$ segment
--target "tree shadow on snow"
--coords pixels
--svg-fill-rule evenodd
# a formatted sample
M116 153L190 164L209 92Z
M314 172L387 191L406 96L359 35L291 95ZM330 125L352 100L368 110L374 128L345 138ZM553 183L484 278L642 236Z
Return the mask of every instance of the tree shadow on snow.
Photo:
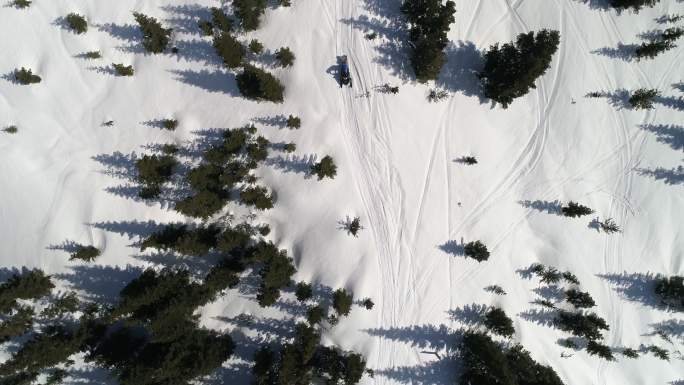
M141 274L143 270L142 268L128 265L124 268L119 267L96 265L80 265L70 267L71 272L54 275L55 277L67 282L71 290L75 290L82 291L86 299L94 302L111 304L117 301L119 297L119 292L130 282Z
M295 173L304 174L307 179L311 177L311 166L315 163L317 158L315 154L309 155L279 155L274 157L268 158L265 162L266 165L282 171L286 173Z
M618 59L628 62L635 60L636 50L638 46L637 44L626 44L618 43L617 47L605 47L597 49L590 53Z
M651 273L641 274L643 273L623 273L621 274L597 274L598 277L608 282L621 297L632 302L637 302L649 307L662 310L674 310L672 307L665 304L658 298L654 291L657 279L661 276Z
M467 96L473 96L478 97L480 103L486 103L487 101L483 94L480 82L477 76L484 66L484 54L471 41L459 41L456 43L450 43L446 49L446 61L436 82L437 85L446 90L453 92L459 92Z
M235 75L232 73L219 70L210 71L206 70L195 71L191 70L170 70L177 80L183 83L200 88L212 93L223 93L232 96L240 96L239 89L238 89Z
M541 200L537 200L533 201L527 200L519 201L518 202L520 205L526 208L530 208L541 212L545 212L549 214L561 215L562 203L558 200L551 201Z
M648 176L653 178L658 181L661 181L669 185L673 185L684 184L684 167L680 165L674 168L668 169L662 167L658 167L653 169L647 169L643 168L637 169L638 173L643 176Z
M659 96L654 99L655 103L658 103L666 107L681 111L684 110L684 97L663 96Z
M576 2L586 4L590 9L595 10L599 10L606 11L614 8L610 5L610 4L609 0L573 0Z
M132 53L146 53L142 45L142 40L143 36L140 28L136 25L128 24L120 25L112 23L108 23L104 24L95 24L94 27L101 32L105 32L115 39L131 44L117 47L121 51Z
M201 35L201 31L198 24L200 20L210 21L212 17L210 8L199 4L186 4L184 5L167 5L160 7L163 11L172 15L172 16L164 19L164 22L176 32Z
M464 256L464 243L454 240L449 240L443 244L438 246L439 249L444 252L456 256Z
M651 132L656 135L657 141L669 145L675 150L684 150L684 126L676 125L662 125L644 124L639 127L645 130Z

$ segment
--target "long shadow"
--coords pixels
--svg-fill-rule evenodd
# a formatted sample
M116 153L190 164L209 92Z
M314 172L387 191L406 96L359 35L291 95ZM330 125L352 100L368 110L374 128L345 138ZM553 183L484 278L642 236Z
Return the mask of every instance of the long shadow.
M259 117L252 119L254 122L259 123L264 125L276 127L281 129L287 127L287 117L284 115L278 115L274 116Z
M179 51L175 54L180 58L190 62L200 62L205 65L220 68L223 66L223 62L217 54L211 42L197 39L190 40L179 40L175 41L175 46Z
M129 240L133 240L137 242L149 236L154 233L163 229L166 225L151 220L147 221L142 221L135 220L131 221L109 221L92 223L88 225L96 228L128 237Z
M54 277L67 281L72 290L82 291L87 300L92 301L111 304L117 301L120 290L124 287L131 281L142 273L143 269L129 265L123 268L108 266L99 266L79 265L70 267L71 273L58 274Z
M173 16L164 19L165 23L175 31L178 32L190 34L202 34L198 25L199 20L211 20L211 11L208 7L198 4L187 4L183 5L167 5L160 8Z
M678 83L672 84L672 88L678 90L680 92L684 92L684 82L682 82Z
M618 59L629 62L635 60L636 56L636 50L639 46L636 44L625 44L619 43L617 47L605 47L597 49L591 52L591 53Z
M558 200L551 201L541 200L537 200L533 201L527 200L522 201L517 201L522 207L534 209L541 212L545 212L549 214L561 215L562 203Z
M579 3L583 3L587 5L590 9L595 10L607 11L614 8L611 7L609 0L573 0Z
M407 327L401 327L385 329L365 329L364 331L371 336L405 343L417 348L426 349L437 351L452 351L458 344L459 339L458 332L442 324L438 326L425 324L427 325L415 325Z
M649 307L664 310L673 310L659 300L654 290L657 280L659 276L651 273L641 274L643 273L623 273L621 274L597 274L598 277L608 282L619 295L628 301L637 302Z
M459 92L467 96L473 96L478 97L481 103L486 103L487 99L485 98L477 75L483 69L484 63L483 53L471 41L457 41L459 42L449 44L445 51L447 60L435 84L451 92Z
M6 268L2 267L4 268L0 268L0 284L5 282L10 278L15 275L20 275L25 273L29 271L30 270L25 267L20 268L22 269L15 268L17 267Z
M311 166L316 162L316 157L315 153L310 155L280 155L270 158L265 161L265 165L271 166L275 169L280 170L286 173L298 173L303 174L310 178L311 174Z
M51 250L56 250L63 251L70 254L77 252L80 248L80 244L74 241L70 240L66 240L59 244L51 245L50 245L46 247L46 249Z
M421 365L413 366L402 366L379 370L374 371L375 375L384 377L403 384L430 385L449 385L457 383L461 371L462 363L456 358L450 356Z
M176 80L189 85L200 88L213 93L223 93L232 96L240 96L239 89L238 89L235 75L229 72L225 72L222 70L216 70L212 71L206 70L197 71L189 70L171 70L170 72L175 76Z
M117 47L124 52L137 53L146 53L142 45L142 39L143 35L138 26L130 24L119 25L112 23L107 23L105 24L97 24L93 26L99 30L99 31L107 33L114 38L130 44Z
M466 326L474 326L481 325L484 319L484 316L487 310L487 305L477 304L473 303L465 306L450 310L447 312L452 319Z
M456 256L465 256L464 248L464 244L455 240L449 240L443 244L438 246L439 249L444 252Z
M565 298L565 293L563 289L555 285L547 285L543 286L533 289L532 291L539 296L544 299L554 302L562 302Z
M663 333L669 337L673 337L679 339L681 343L684 343L684 320L678 319L671 319L655 323L649 325L655 330Z
M607 92L605 93L605 97L608 98L609 103L614 107L618 109L633 109L629 102L630 96L630 92L625 89L620 89L611 93Z
M676 125L660 125L644 124L639 127L653 133L657 136L657 141L663 143L667 144L675 150L684 150L684 126Z
M653 178L658 181L661 181L667 184L671 185L684 184L684 166L679 166L669 169L660 167L653 169L637 169L638 173L643 176L648 176Z
M663 96L659 96L653 99L655 102L672 109L683 111L684 109L684 97L677 97L669 96L665 97Z
M558 314L558 310L548 309L529 309L518 314L519 317L530 322L543 326L551 327L555 327L555 319Z

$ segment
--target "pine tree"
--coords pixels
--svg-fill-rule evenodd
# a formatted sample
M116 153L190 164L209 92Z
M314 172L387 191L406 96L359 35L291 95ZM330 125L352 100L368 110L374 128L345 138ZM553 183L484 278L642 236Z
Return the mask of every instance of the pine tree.
M583 337L589 340L596 340L602 338L601 334L601 330L609 330L609 327L604 319L593 313L571 312L565 311L560 311L555 319L555 323L561 330L569 332L578 337Z
M291 129L299 129L301 126L301 120L298 116L289 115L286 122L286 127L287 127Z
M591 355L597 355L602 358L606 359L608 361L613 361L614 357L611 350L608 346L592 340L589 340L586 348L587 352Z
M132 65L127 66L121 63L113 63L112 66L117 76L133 76L134 74L134 70Z
M327 155L317 163L311 166L311 172L317 176L319 181L326 177L332 179L336 176L337 168L332 157Z
M439 0L405 0L400 8L406 17L410 27L409 32L410 45L412 49L411 58L411 63L418 81L423 83L437 78L443 65L446 61L444 51L449 41L447 35L451 25L454 21L455 3L449 0L444 3Z
M659 91L655 89L646 89L642 88L635 91L634 92L629 99L630 105L635 109L649 109L653 108L653 103L655 98L660 95Z
M652 7L661 0L610 0L611 6L619 10L625 10L630 9L636 13L637 13L644 7Z
M479 262L488 260L490 253L487 248L482 242L478 240L479 241L473 241L468 243L464 245L464 256L474 259Z
M295 56L293 52L287 47L282 47L275 53L275 57L281 67L290 67L294 64Z
M33 324L33 319L34 313L31 307L19 307L12 315L0 323L0 343L3 343L14 337L20 336L30 330Z
M140 13L134 12L133 14L135 19L139 26L143 36L143 46L147 52L158 54L165 51L168 45L172 29L163 27L158 20Z
M242 73L238 74L236 78L238 87L242 95L250 99L270 101L280 104L283 100L284 88L280 82L271 74L259 68L249 65L245 65Z
M264 210L273 208L274 201L273 194L269 194L268 190L264 187L258 186L248 187L244 189L240 192L240 199L242 203L249 206L253 206L257 209Z
M571 289L566 291L565 290L565 294L567 302L571 303L574 307L579 308L589 308L595 306L595 302L591 296L586 292L582 292L575 289Z
M684 276L673 276L669 277L660 277L656 280L654 290L655 294L661 298L661 301L667 304L684 307Z
M371 310L374 306L374 302L370 299L372 298L366 298L362 301L362 305L368 310Z
M233 31L233 24L232 20L228 17L222 9L217 7L211 7L212 21L212 25L218 28L221 34L227 34Z
M260 24L260 19L264 12L267 4L265 0L233 0L233 6L235 10L235 13L242 22L242 26L246 31L250 31L258 29Z
M638 60L645 58L652 59L661 53L672 49L676 47L672 42L663 40L658 40L660 41L645 42L638 46L635 51L635 55Z
M560 35L558 31L544 29L537 33L531 32L518 35L515 42L503 44L500 48L498 44L493 45L485 55L485 63L483 71L479 75L480 80L483 87L485 96L502 105L503 108L507 108L513 100L528 93L530 89L536 88L534 82L547 71L560 42Z
M99 249L93 246L76 245L76 250L71 254L70 261L75 260L81 260L85 262L92 262L102 253Z
M248 47L249 47L250 52L251 52L258 55L262 53L263 53L264 48L263 44L256 39L252 39L254 40L251 40Z
M21 69L15 71L15 80L19 83L23 85L28 85L33 84L40 83L42 79L40 76L33 74L31 69L26 69L22 66Z
M78 14L74 13L69 13L65 19L70 28L78 34L82 34L87 32L88 26L87 22L84 17Z
M513 326L513 322L506 314L502 309L498 308L492 308L485 314L484 323L485 327L494 333L506 337L511 337L515 331Z
M337 289L333 294L333 307L336 311L339 316L346 316L350 314L351 308L353 302L352 295L348 293L345 289Z
M667 350L654 345L650 345L652 346L648 346L647 351L653 354L658 358L662 360L669 361L669 353Z
M6 313L16 305L16 299L22 299L27 300L40 298L49 294L54 287L49 276L45 275L42 270L36 269L20 274L15 274L6 281L0 285L0 313Z
M570 201L567 206L564 206L560 209L562 214L567 217L579 217L592 214L594 211L590 208L577 203L572 201Z
M217 53L222 59L227 68L232 69L239 67L242 65L246 52L245 47L236 39L228 33L223 32L215 36L213 40L213 45Z
M626 357L631 358L638 358L639 356L638 352L634 349L630 348L624 348L621 353Z
M326 314L325 309L324 309L319 305L315 305L317 306L310 307L307 311L307 320L309 324L313 326L319 323L325 318L326 318Z
M313 297L312 287L311 284L301 281L303 282L299 282L296 286L295 295L298 301L303 302Z

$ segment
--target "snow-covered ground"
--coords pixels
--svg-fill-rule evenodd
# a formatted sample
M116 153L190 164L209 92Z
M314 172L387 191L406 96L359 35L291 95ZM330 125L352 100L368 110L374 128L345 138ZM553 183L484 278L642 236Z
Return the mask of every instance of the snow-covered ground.
M640 44L637 34L667 27L654 20L665 14L684 13L681 0L665 0L637 15L604 10L599 0L456 0L457 17L449 34L448 61L437 85L451 92L447 100L430 104L426 98L429 86L412 82L397 0L294 0L291 8L268 9L261 30L240 36L242 42L257 38L271 51L288 45L298 57L292 69L272 69L287 87L284 104L256 103L240 97L233 74L224 70L207 37L199 37L196 23L216 1L136 1L36 0L29 9L1 8L3 45L0 72L8 75L17 67L26 66L44 78L40 84L25 87L0 79L0 126L18 125L18 134L0 134L1 219L0 252L3 280L14 267L39 267L85 295L113 296L144 267L156 262L130 245L160 224L186 220L166 206L139 201L116 172L131 167L131 153L142 154L154 143L187 143L204 129L240 127L252 121L271 142L297 142L297 153L280 158L277 152L259 175L278 195L277 206L258 216L274 228L269 238L290 252L298 266L297 280L313 280L323 290L345 287L358 298L371 297L376 304L372 311L357 308L324 336L325 342L362 352L377 375L363 384L452 384L457 364L447 358L454 348L449 333L468 321L463 316L472 304L499 305L515 320L515 338L540 362L551 365L567 384L678 384L684 381L684 316L659 308L648 290L648 274L684 274L684 89L672 86L684 80L683 47L642 62L626 60L619 45ZM604 343L615 348L654 344L671 350L669 363L644 353L639 359L609 362L560 347L556 341L569 335L547 325L533 311L538 281L523 278L520 272L536 261L575 273L597 303L596 312L611 324ZM561 43L551 67L533 91L504 110L479 97L476 78L478 50L512 39L519 33L544 28L560 30ZM236 289L203 310L204 325L244 336L244 343L277 329L276 319L294 317L283 307L261 310L249 294ZM144 55L131 11L153 15L175 30L176 55ZM625 107L621 91L642 87L662 90L656 109L635 111ZM104 251L95 266L68 261L69 254L60 248L66 240L95 245ZM308 164L329 153L338 164L338 177L320 182L307 176ZM487 244L493 256L481 264L453 254L459 243L480 239ZM597 210L595 216L573 219L556 215L557 205L572 199ZM336 56L349 55L355 87L340 89L335 79ZM58 19L70 12L85 14L91 28L84 36L63 29ZM593 217L614 218L625 232L609 235L588 226ZM247 365L238 358L225 365L234 383L247 383ZM303 123L299 130L282 129L266 118L299 114ZM364 228L356 239L339 228L346 216L359 216ZM136 73L132 78L115 77L104 68L114 62L134 65ZM144 122L173 117L181 123L175 132L163 131ZM378 93L375 87L387 83L401 86L398 95ZM590 91L606 91L615 95L611 100L583 98ZM509 294L498 297L482 289L491 284L501 285ZM466 166L454 160L465 155L477 155L478 165ZM77 55L100 49L104 59L84 60ZM652 333L660 325L670 333L671 344ZM265 321L235 322L235 317L243 312ZM379 35L374 41L363 36L371 31ZM100 125L114 119L111 128Z

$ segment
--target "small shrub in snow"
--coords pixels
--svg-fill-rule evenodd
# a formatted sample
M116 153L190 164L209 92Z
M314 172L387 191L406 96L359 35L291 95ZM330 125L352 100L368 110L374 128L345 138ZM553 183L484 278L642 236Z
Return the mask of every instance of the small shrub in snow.
M286 122L286 127L290 128L291 129L299 129L301 126L301 119L297 116L289 115Z
M469 258L475 259L476 261L480 262L488 260L490 253L487 248L482 242L478 240L479 241L473 241L468 243L464 245L464 255Z
M251 40L248 46L249 50L253 53L258 55L262 53L264 49L264 48L263 44L256 39L252 39L254 40Z
M578 290L574 289L570 289L565 292L566 301L570 303L577 308L589 308L595 306L595 302L591 296L586 292L582 292Z
M95 260L101 253L99 249L91 245L87 246L81 245L77 245L75 251L71 255L69 260L80 260L86 262L91 262Z
M497 285L490 285L484 288L484 290L488 292L493 293L497 295L505 295L507 294L503 288L501 286Z
M621 228L616 224L612 218L608 218L603 221L599 223L600 229L609 234L619 232L621 232Z
M624 348L621 353L623 355L628 358L638 358L639 356L638 352L634 349L630 348Z
M178 153L179 149L177 145L173 144L163 144L161 148L161 152L164 154L169 155L173 155Z
M337 289L333 294L333 307L336 311L338 315L342 316L346 316L350 313L353 302L352 295L348 293L345 289Z
M296 286L295 291L295 295L298 301L303 302L313 297L313 293L311 284L304 282L299 282Z
M178 120L174 119L163 119L161 123L162 128L170 131L174 131L178 126Z
M143 35L143 46L147 52L158 54L165 51L168 45L172 29L163 27L158 20L153 17L147 16L143 14L135 12L133 15L140 28Z
M576 349L579 347L578 346L575 341L572 341L574 340L567 338L569 339L562 339L558 341L559 345L566 348L572 349Z
M14 134L18 132L18 128L16 125L12 125L7 127L1 130L4 132L10 134Z
M334 163L332 156L327 155L322 158L320 162L316 163L311 166L311 172L317 176L319 181L326 177L333 179L336 175L337 166Z
M430 89L429 93L428 94L428 101L431 102L438 102L448 98L449 94L446 90Z
M87 59L98 59L102 57L102 56L100 51L90 51L86 52L81 56Z
M367 310L371 310L374 306L374 302L369 298L365 298L362 302L362 304Z
M283 150L288 153L292 153L296 151L296 144L293 142L289 143L288 143L283 146Z
M14 0L11 4L15 7L21 9L22 9L26 8L30 6L32 2L31 0Z
M570 201L567 206L563 206L561 209L561 213L565 216L570 217L579 217L592 214L594 211L588 207L582 205L572 201Z
M214 37L213 45L217 53L222 59L227 68L231 69L236 68L242 65L246 51L245 47L231 35L227 33L222 33Z
M347 217L347 221L344 225L345 230L347 230L347 232L355 237L357 236L359 230L362 229L360 222L360 217L356 217L351 220L350 222L348 218Z
M247 98L258 100L264 100L279 103L283 102L284 86L273 75L259 68L249 65L245 65L243 72L237 75L236 79L239 90Z
M642 88L637 90L630 96L629 101L630 105L635 109L649 109L653 108L654 99L661 94L657 89L646 89Z
M82 34L87 32L88 26L87 22L84 17L78 14L74 13L69 13L65 19L70 28L78 34Z
M506 337L511 337L515 331L513 326L513 322L505 313L502 309L498 308L491 308L485 315L483 324L484 323L485 327L495 334L500 335Z
M562 279L571 284L579 285L580 283L577 277L572 273L568 271L566 271L561 274Z
M134 70L132 65L127 66L123 64L119 63L113 63L112 65L117 76L133 76L134 74Z
M31 69L26 69L23 67L20 69L15 71L15 80L22 85L26 85L40 83L42 79L40 76L33 74Z
M478 163L477 159L473 156L464 156L458 160L460 161L460 162L467 165L473 165Z
M282 47L275 53L275 57L281 67L289 67L294 64L295 56L293 52L287 47Z

